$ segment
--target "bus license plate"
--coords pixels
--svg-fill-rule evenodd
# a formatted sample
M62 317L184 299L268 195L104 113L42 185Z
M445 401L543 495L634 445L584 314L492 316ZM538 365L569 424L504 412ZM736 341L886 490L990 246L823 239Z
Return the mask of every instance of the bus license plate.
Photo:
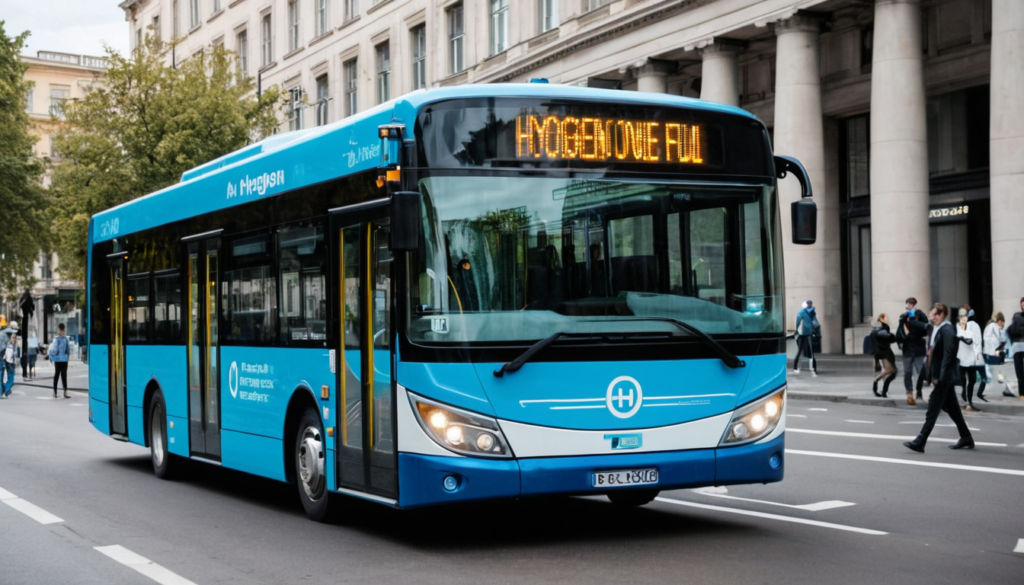
M658 469L649 469L622 470L605 472L595 472L592 477L593 487L597 488L614 487L621 487L656 484L658 481Z

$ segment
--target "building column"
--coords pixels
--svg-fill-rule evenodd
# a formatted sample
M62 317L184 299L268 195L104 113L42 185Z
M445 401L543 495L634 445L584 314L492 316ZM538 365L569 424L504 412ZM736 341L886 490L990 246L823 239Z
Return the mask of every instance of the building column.
M639 64L632 70L638 82L637 91L644 92L663 93L667 93L667 77L677 69L677 65L675 62L656 59L648 59L641 64Z
M739 75L737 63L737 54L743 48L744 44L726 39L714 39L712 44L699 50L702 56L701 89L700 99L739 107Z
M1024 198L1021 194L1021 186L1024 181L1024 112L1019 103L1024 94L1024 3L1017 0L993 0L991 44L990 185L993 291L993 311L1002 311L1008 320L1020 309L1019 299L1024 295L1024 232L1021 226L1024 215Z
M897 315L903 311L905 299L910 296L917 298L921 308L931 307L928 158L925 92L923 78L921 0L875 0L870 122L870 169L872 304L874 315L884 312Z
M818 211L818 240L813 246L792 245L790 214L790 204L800 198L800 184L792 177L779 181L779 189L784 239L786 291L785 305L787 318L786 329L793 329L795 316L804 301L810 299L814 301L822 328L822 350L826 353L842 353L842 294L839 286L841 265L839 261L837 192L828 190L826 183L824 151L824 132L820 80L820 18L799 13L774 25L777 41L774 128L774 147L776 153L799 159L809 174Z

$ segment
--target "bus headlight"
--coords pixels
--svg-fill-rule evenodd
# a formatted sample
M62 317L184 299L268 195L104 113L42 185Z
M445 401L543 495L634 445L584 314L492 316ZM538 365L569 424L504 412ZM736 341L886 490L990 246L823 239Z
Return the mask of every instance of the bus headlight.
M448 450L465 455L506 458L512 457L512 453L495 419L435 402L408 392L409 398L418 421L423 430L437 443Z
M776 427L781 419L785 400L785 387L766 397L749 404L737 410L734 414L728 425L719 446L732 446L752 442L770 434Z

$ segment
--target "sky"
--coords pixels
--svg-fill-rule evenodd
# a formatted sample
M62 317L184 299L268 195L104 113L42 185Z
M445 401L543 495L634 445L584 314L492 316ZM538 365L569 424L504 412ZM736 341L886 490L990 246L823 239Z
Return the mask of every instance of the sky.
M26 30L31 31L22 54L34 57L39 50L98 56L105 55L104 47L108 46L123 54L128 53L130 44L130 29L125 19L124 11L117 6L124 0L0 0L0 21L5 21L4 28L8 36L14 36Z

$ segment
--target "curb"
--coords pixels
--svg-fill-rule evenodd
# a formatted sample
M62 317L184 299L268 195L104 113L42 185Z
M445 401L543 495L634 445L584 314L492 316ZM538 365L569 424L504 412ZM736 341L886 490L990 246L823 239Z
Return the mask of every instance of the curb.
M39 384L28 382L15 382L13 386L29 386L48 389L52 391L52 384ZM88 389L82 388L76 388L70 387L66 390L71 391L88 393Z
M797 400L820 401L861 405L896 408L898 403L892 399L875 399L851 397L843 395L797 392L787 392L787 397ZM1005 404L988 403L978 411L982 414L986 413L1019 416L1024 415L1024 407L1012 406ZM927 399L918 400L919 405L927 405Z

